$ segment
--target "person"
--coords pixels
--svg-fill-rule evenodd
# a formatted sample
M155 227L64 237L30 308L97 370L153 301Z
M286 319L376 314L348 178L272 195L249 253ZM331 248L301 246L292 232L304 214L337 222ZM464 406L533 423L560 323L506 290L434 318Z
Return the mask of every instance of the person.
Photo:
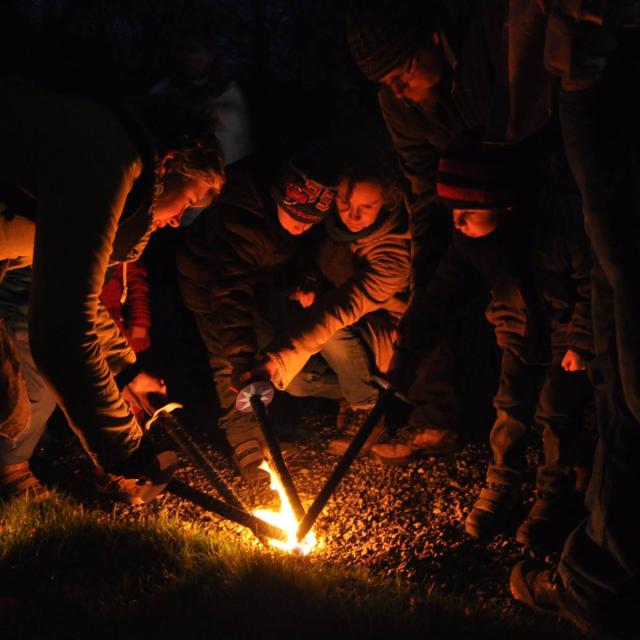
M380 109L410 188L408 199L412 248L412 289L426 286L445 252L451 235L450 215L437 201L435 189L438 158L454 139L466 133L474 132L487 141L511 144L526 140L541 153L546 153L545 128L551 113L552 77L536 56L538 43L528 38L529 27L536 17L534 3L522 0L511 3L520 11L519 21L505 29L506 5L503 1L477 2L404 2L399 4L390 0L352 1L347 21L347 35L353 58L360 69L370 80L379 84L378 97ZM407 422L413 433L421 432L421 443L437 452L444 442L457 438L457 400L453 382L455 368L453 360L465 356L456 350L453 333L461 334L459 327L444 336L419 365L405 393L414 406ZM388 375L393 383L395 372L393 364ZM411 303L405 314L414 313Z
M560 78L559 113L567 157L582 196L586 229L593 249L594 263L592 278L595 357L590 369L595 388L598 440L586 502L589 514L567 538L558 564L550 566L533 560L522 560L512 571L510 583L513 596L540 612L560 616L596 637L637 638L636 610L639 599L640 554L637 545L640 517L634 505L640 486L640 474L636 459L640 448L639 340L640 304L637 277L640 252L638 228L638 166L637 93L628 92L628 79L638 76L640 11L639 2L554 2L542 22L545 64Z
M164 393L163 384L137 368L134 354L98 300L108 263L138 258L150 233L158 227L176 226L187 205L210 201L221 191L223 173L214 141L198 135L197 120L162 99L144 97L130 101L129 106L101 103L81 96L48 92L27 81L8 79L0 81L3 98L0 108L0 139L5 153L0 161L0 254L2 272L32 263L32 281L29 305L29 335L34 363L49 385L75 434L96 466L99 490L135 505L150 500L164 488L177 461L174 452L156 453L133 416L123 393L152 410L149 393ZM0 329L1 394L0 435L3 441L17 438L29 423L28 396L12 342L3 324ZM19 493L25 477L32 476L27 459L0 467L0 485L5 498Z
M0 437L0 468L13 468L13 488L10 492L5 483L2 489L4 496L29 492L34 501L49 497L49 492L30 471L26 462L31 459L45 432L48 421L56 406L55 396L41 376L33 360L29 343L28 319L31 272L30 266L8 271L0 284L0 314L15 349L14 366L18 365L24 379L30 408L28 423L22 431L16 433L14 437Z
M207 351L220 408L218 426L225 432L236 465L245 481L257 481L266 475L258 468L263 459L260 432L251 414L242 413L235 408L236 395L245 384L240 380L243 374L253 369L259 359L260 349L270 342L277 327L286 320L289 294L295 288L304 263L305 247L303 236L326 216L334 205L335 185L330 173L325 171L315 155L308 154L292 159L275 180L251 164L243 164L228 172L228 181L218 202L206 211L189 227L177 255L179 284L185 304L194 314L199 331Z
M146 269L142 258L129 263L119 263L113 267L102 289L101 300L118 327L125 335L129 344L136 354L148 350L151 345L150 335L151 315Z
M289 331L281 333L267 349L265 359L248 377L268 377L277 388L295 396L314 396L346 400L343 434L329 443L329 453L342 455L377 400L378 390L371 381L374 375L386 372L393 348L396 326L407 305L410 258L408 226L398 181L392 164L378 159L374 154L367 159L358 159L345 167L339 179L335 209L324 218L325 235L319 245L315 259L316 275L309 280L314 285L295 292L295 298L306 309L296 317ZM380 421L363 447L362 454L367 453L372 445L386 434L384 422Z
M593 353L590 313L590 249L584 233L579 198L570 188L552 184L536 188L523 182L526 165L519 160L513 149L509 153L501 146L466 144L449 148L440 159L436 190L443 203L452 210L455 229L453 242L423 296L415 301L421 311L420 320L400 324L399 350L412 332L421 334L425 349L451 317L468 289L481 279L488 283L493 298L486 312L502 354L499 386L494 401L497 416L489 437L494 458L488 469L486 484L464 524L471 537L487 540L505 528L520 502L528 431L533 421L541 430L545 457L536 474L536 499L530 513L515 533L517 541L528 546L558 547L582 514L580 497L575 489L581 430L591 391L585 368ZM378 455L410 457L413 448L401 443L376 445L373 450Z

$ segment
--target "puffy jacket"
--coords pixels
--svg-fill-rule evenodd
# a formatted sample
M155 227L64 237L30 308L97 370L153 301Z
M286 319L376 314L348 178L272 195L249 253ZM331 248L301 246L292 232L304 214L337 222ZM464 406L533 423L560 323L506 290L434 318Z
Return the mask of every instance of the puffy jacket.
M486 313L495 330L497 343L502 348L508 348L528 363L545 363L561 357L569 348L591 358L593 351L590 306L590 248L584 230L579 198L571 194L546 194L528 208L514 209L493 234L480 238L469 238L455 230L452 244L429 285L415 292L415 314L404 318L399 329L402 351L428 349L438 338L440 332L453 315L461 297L484 281L491 290L491 301Z
M30 310L30 336L34 360L50 384L69 421L93 459L106 466L126 458L137 447L142 432L121 396L114 375L123 372L136 358L98 300L108 264L117 245L124 209L131 203L133 186L148 185L152 195L155 170L152 145L142 129L136 131L104 106L79 97L50 94L28 84L15 81L0 81L0 138L3 152L0 156L0 185L35 203L35 223L16 203L0 198L0 260L12 267L33 264ZM142 236L148 233L151 221L148 205L127 217L129 228L133 221L141 221ZM140 234L132 233L128 240L140 241Z
M202 213L189 228L177 256L180 287L184 301L196 315L205 343L207 334L214 333L223 345L224 353L235 370L241 372L249 369L254 365L259 346L256 331L257 318L267 319L277 291L288 287L289 278L297 272L292 266L295 262L297 239L286 232L279 223L275 206L266 189L249 169L237 165L228 175L224 190L216 204Z
M406 211L402 209L382 212L380 222L369 235L349 241L347 232L337 241L330 232L320 245L316 260L318 270L331 287L297 317L293 330L267 351L278 365L273 381L278 388L285 389L311 356L319 351L337 330L362 322L371 336L377 368L383 373L387 370L392 353L396 326L407 305L410 264L410 247Z

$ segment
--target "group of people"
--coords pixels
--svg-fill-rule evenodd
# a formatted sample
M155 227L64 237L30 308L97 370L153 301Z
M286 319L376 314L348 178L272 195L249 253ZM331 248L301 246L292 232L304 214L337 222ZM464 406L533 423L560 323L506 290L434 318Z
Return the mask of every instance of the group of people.
M640 483L633 456L640 450L638 288L633 280L638 256L638 106L624 84L638 72L639 2L586 0L404 3L353 0L347 15L347 37L355 63L378 88L379 105L397 157L364 145L314 145L291 155L282 166L272 167L245 152L221 158L216 133L197 104L202 92L166 82L149 95L116 106L74 96L50 94L25 82L3 81L0 132L6 152L0 162L0 247L3 272L32 263L28 319L33 372L54 397L96 467L99 488L133 504L147 502L163 490L176 465L175 453L155 451L134 413L154 412L151 399L166 392L163 382L141 370L126 338L114 325L99 299L109 265L138 258L152 230L178 224L187 210L199 210L178 244L176 259L181 296L195 318L207 354L220 407L218 426L224 430L239 472L249 482L260 478L263 453L260 431L251 415L235 409L236 393L254 379L269 380L277 389L295 396L317 396L339 400L339 436L328 443L329 453L342 454L379 396L372 377L381 373L414 406L403 427L376 424L361 453L384 465L406 464L420 456L455 452L460 446L453 378L459 347L452 338L469 316L468 302L482 286L491 293L486 313L502 356L490 440L493 457L484 485L463 525L470 536L484 541L505 530L520 506L528 432L538 426L544 444L533 506L515 534L521 544L563 550L557 567L526 559L513 568L510 585L514 596L537 610L566 617L586 633L631 638L640 559L635 540L640 521L631 501ZM26 386L27 370L16 350L18 335L6 318L1 327L0 491L4 497L41 489L27 462L37 437L30 428L35 392ZM589 442L584 426L594 405L598 442Z

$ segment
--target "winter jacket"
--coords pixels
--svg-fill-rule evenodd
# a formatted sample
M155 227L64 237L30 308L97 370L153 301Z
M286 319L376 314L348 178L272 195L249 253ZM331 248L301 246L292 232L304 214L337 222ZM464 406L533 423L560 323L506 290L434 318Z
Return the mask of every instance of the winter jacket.
M135 361L135 356L98 300L110 259L138 257L141 246L132 247L150 231L149 205L152 201L155 168L153 147L143 128L100 105L82 98L50 94L23 82L0 80L0 139L3 151L0 158L0 261L10 267L33 264L30 310L30 337L34 361L50 384L69 421L93 459L106 466L126 458L137 447L142 433L119 391L113 374L126 375L125 369Z
M331 287L298 317L293 330L278 344L267 350L278 367L272 379L276 387L284 390L311 356L320 351L325 343L339 330L362 321L371 338L377 369L386 372L392 354L396 326L407 305L410 261L410 247L406 211L402 208L394 211L382 211L374 230L368 235L349 241L346 229L339 241L329 232L320 245L316 260L319 271ZM333 214L333 225L338 218Z
M402 320L399 330L401 351L429 349L437 340L439 334L451 319L462 296L483 281L490 287L492 299L486 313L495 330L497 343L500 347L509 349L525 362L542 364L560 359L569 348L588 358L593 355L590 304L590 249L584 230L579 199L572 195L551 196L546 194L530 208L521 207L510 212L494 232L482 238L469 238L455 230L453 242L429 285L415 292L415 314Z
M143 261L140 260L128 263L120 263L114 266L102 290L101 299L105 307L127 339L130 345L136 353L147 349L151 346L148 333L145 338L132 337L131 332L134 327L144 328L148 330L151 326L151 313L146 269Z
M443 0L440 28L438 34L444 58L445 72L435 107L431 110L395 97L390 87L382 86L378 95L381 111L410 187L408 202L412 240L412 280L416 286L427 284L447 246L451 227L449 217L437 203L435 187L439 155L457 138L467 135L498 143L515 143L533 137L529 144L537 147L540 143L535 133L543 129L551 114L552 75L543 66L545 8L529 0L487 0L480 2ZM507 26L507 4L512 20Z
M274 202L268 194L268 188L249 170L236 164L236 170L229 171L225 188L215 205L204 211L189 228L177 255L177 261L180 287L185 303L196 315L205 344L207 334L214 333L223 345L224 354L236 372L244 372L254 365L259 346L256 330L256 320L269 318L272 304L278 291L288 287L289 278L295 275L294 266L298 241L280 226Z

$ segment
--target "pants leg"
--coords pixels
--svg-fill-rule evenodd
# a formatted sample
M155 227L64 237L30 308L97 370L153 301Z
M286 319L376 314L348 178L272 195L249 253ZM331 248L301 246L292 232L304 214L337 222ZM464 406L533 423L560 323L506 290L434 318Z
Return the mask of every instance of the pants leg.
M544 380L539 396L535 419L542 432L542 439L544 450L544 461L538 469L537 480L537 489L542 492L553 494L567 494L573 491L575 486L575 475L574 466L577 460L578 435L583 425L585 410L592 391L585 371L568 372L562 369L559 363L553 363L547 368Z
M325 360L319 355L315 355L310 358L301 372L296 375L290 383L286 390L288 394L298 397L317 397L335 400L339 400L343 397L338 378L336 374L329 366Z
M490 434L490 442L494 458L492 469L498 473L502 470L507 474L523 471L526 463L525 450L537 394L538 368L525 364L508 349L503 349L501 371L498 392L494 399L497 417Z

